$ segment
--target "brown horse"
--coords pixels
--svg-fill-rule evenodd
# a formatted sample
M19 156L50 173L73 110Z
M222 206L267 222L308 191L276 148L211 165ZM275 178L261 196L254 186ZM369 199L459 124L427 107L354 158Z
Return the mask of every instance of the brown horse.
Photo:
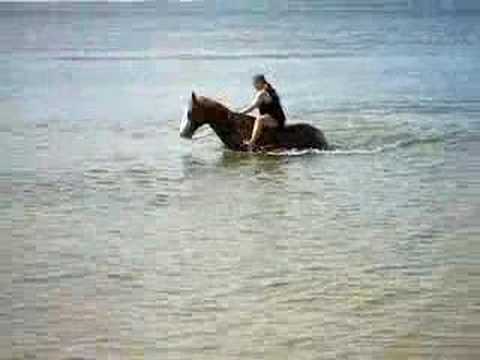
M180 137L191 139L197 129L206 124L210 126L225 145L230 149L236 151L247 151L251 149L244 145L245 140L250 139L255 119L254 117L233 112L219 103L205 97L198 97L192 92L192 97L188 108L180 126ZM280 129L265 129L258 141L254 151L266 151L294 149L314 149L327 150L329 146L322 131L308 124L295 124L293 125L288 125Z

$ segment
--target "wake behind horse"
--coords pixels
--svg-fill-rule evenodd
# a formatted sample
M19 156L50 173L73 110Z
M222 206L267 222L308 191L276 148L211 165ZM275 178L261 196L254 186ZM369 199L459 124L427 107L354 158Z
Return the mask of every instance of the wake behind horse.
M228 148L235 151L250 151L243 143L250 138L252 133L255 118L251 116L233 112L221 104L215 101L205 97L198 97L192 92L192 97L187 110L180 127L180 136L184 138L191 139L196 131L201 127L208 124L225 145ZM329 146L325 137L322 131L308 124L302 124L298 124L288 125L282 128L270 129L266 128L258 140L254 151L267 151L297 149L312 149L327 150Z

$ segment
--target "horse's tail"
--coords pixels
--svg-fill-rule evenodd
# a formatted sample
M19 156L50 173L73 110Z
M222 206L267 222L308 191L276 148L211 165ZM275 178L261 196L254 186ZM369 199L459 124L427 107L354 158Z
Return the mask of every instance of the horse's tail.
M314 133L313 146L312 147L319 150L329 150L332 148L331 147L327 140L323 132L319 129L311 125L307 125L312 129L313 135Z
M306 142L305 146L313 149L324 150L330 150L330 146L328 143L323 131L309 124L302 124L304 131L302 131L302 137L304 137L304 141Z

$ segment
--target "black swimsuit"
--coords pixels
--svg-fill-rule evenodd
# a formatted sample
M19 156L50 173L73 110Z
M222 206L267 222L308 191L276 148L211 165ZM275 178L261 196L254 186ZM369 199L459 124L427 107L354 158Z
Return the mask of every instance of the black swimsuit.
M286 117L282 108L279 96L276 92L271 86L266 89L271 98L271 102L267 102L263 101L259 106L259 111L261 115L268 114L278 122L278 127L284 127L286 121Z

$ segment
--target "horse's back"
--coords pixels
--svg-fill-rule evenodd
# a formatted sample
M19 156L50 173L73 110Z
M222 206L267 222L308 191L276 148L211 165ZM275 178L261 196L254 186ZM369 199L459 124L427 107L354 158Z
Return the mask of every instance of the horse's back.
M311 148L325 150L329 147L323 132L319 129L309 124L297 123L299 124L292 124L276 130L276 141L280 146L288 148Z

